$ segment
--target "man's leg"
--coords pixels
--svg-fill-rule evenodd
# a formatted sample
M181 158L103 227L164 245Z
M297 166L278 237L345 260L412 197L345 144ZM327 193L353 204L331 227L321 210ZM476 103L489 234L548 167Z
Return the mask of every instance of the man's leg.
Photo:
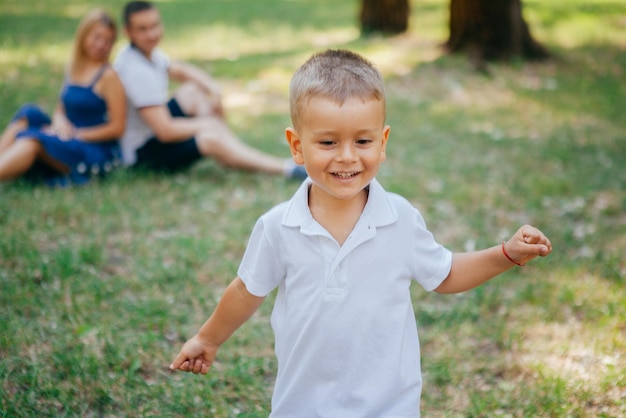
M296 170L294 162L289 158L282 158L268 154L248 145L239 139L227 124L219 97L211 97L206 95L192 83L185 83L175 93L174 97L183 112L189 116L202 117L207 123L207 127L195 136L199 152L202 156L215 158L218 162L228 167L253 171L257 171L274 174L282 174L288 177L303 178L304 170Z
M212 96L207 95L193 83L187 82L177 89L174 94L174 98L186 116L192 117L213 116L224 118L224 112L220 97Z
M283 174L287 175L290 167L290 159L281 158L268 154L246 144L239 139L226 124L223 119L214 116L203 118L207 121L208 127L196 135L196 140L199 151L204 156L215 158L218 162L228 167L247 170L264 172L274 174Z

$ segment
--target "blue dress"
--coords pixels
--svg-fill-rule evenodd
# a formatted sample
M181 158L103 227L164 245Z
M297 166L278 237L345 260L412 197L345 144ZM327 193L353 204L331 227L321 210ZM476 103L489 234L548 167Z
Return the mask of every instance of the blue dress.
M50 185L57 185L82 184L86 183L94 176L102 176L121 164L121 151L117 140L98 142L88 142L75 138L64 140L53 134L45 133L44 128L51 123L49 116L35 105L27 104L19 109L12 120L26 118L29 127L16 135L17 140L28 138L38 140L50 157L68 167L70 171L67 175L60 173L41 163L35 164L26 174L26 178L33 180L41 180ZM63 87L60 99L63 104L67 119L77 128L84 128L104 124L107 120L107 109L106 102L94 92L93 88L104 72L108 65L104 65L98 72L90 84L86 86L73 84L66 82Z

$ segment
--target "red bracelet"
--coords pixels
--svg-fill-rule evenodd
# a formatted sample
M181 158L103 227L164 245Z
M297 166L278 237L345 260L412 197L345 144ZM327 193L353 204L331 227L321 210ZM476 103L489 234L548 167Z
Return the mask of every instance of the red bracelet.
M518 266L523 266L525 265L517 262L508 255L505 249L505 241L503 241L502 244L502 251L505 257L510 261Z

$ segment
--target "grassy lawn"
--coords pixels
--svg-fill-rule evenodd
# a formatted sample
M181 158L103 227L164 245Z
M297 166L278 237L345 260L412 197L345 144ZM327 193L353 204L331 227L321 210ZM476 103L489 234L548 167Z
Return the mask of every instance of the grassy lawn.
M514 63L490 66L491 76L473 73L464 56L443 56L438 46L447 35L447 0L414 0L410 31L400 37L360 39L357 25L358 1L175 0L158 2L167 28L163 48L174 57L192 61L221 79L233 128L248 142L268 152L288 156L282 133L289 124L287 88L291 74L313 51L328 47L352 48L373 60L387 77L388 121L392 128L387 159L377 177L386 188L407 196L421 211L438 240L456 252L496 245L526 221L541 227L552 240L555 253L464 294L449 297L412 289L422 344L424 383L422 410L424 417L626 417L626 132L623 115L626 110L626 3L600 0L526 0L524 12L534 35L557 56L548 63ZM211 161L203 161L187 172L168 177L117 172L107 180L80 188L55 190L18 183L0 185L0 417L158 416L267 417L276 365L269 319L271 300L221 349L215 369L205 377L169 372L167 366L183 342L201 325L234 275L254 221L261 213L292 195L298 185L279 178L225 170ZM0 124L4 127L20 103L35 102L52 111L75 28L83 12L99 3L91 1L0 1ZM124 1L112 0L105 7L118 16Z

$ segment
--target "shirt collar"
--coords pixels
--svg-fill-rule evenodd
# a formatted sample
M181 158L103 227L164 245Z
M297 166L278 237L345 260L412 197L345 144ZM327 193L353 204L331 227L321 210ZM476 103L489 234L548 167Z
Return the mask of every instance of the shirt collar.
M388 194L376 179L373 179L369 186L369 191L368 200L360 218L366 218L367 223L373 227L378 227L388 225L394 223L398 218L397 213L390 201ZM289 227L301 227L301 229L306 229L317 223L314 219L310 211L308 204L308 192L312 182L310 178L306 178L303 182L289 202L285 213L282 220L283 225Z

